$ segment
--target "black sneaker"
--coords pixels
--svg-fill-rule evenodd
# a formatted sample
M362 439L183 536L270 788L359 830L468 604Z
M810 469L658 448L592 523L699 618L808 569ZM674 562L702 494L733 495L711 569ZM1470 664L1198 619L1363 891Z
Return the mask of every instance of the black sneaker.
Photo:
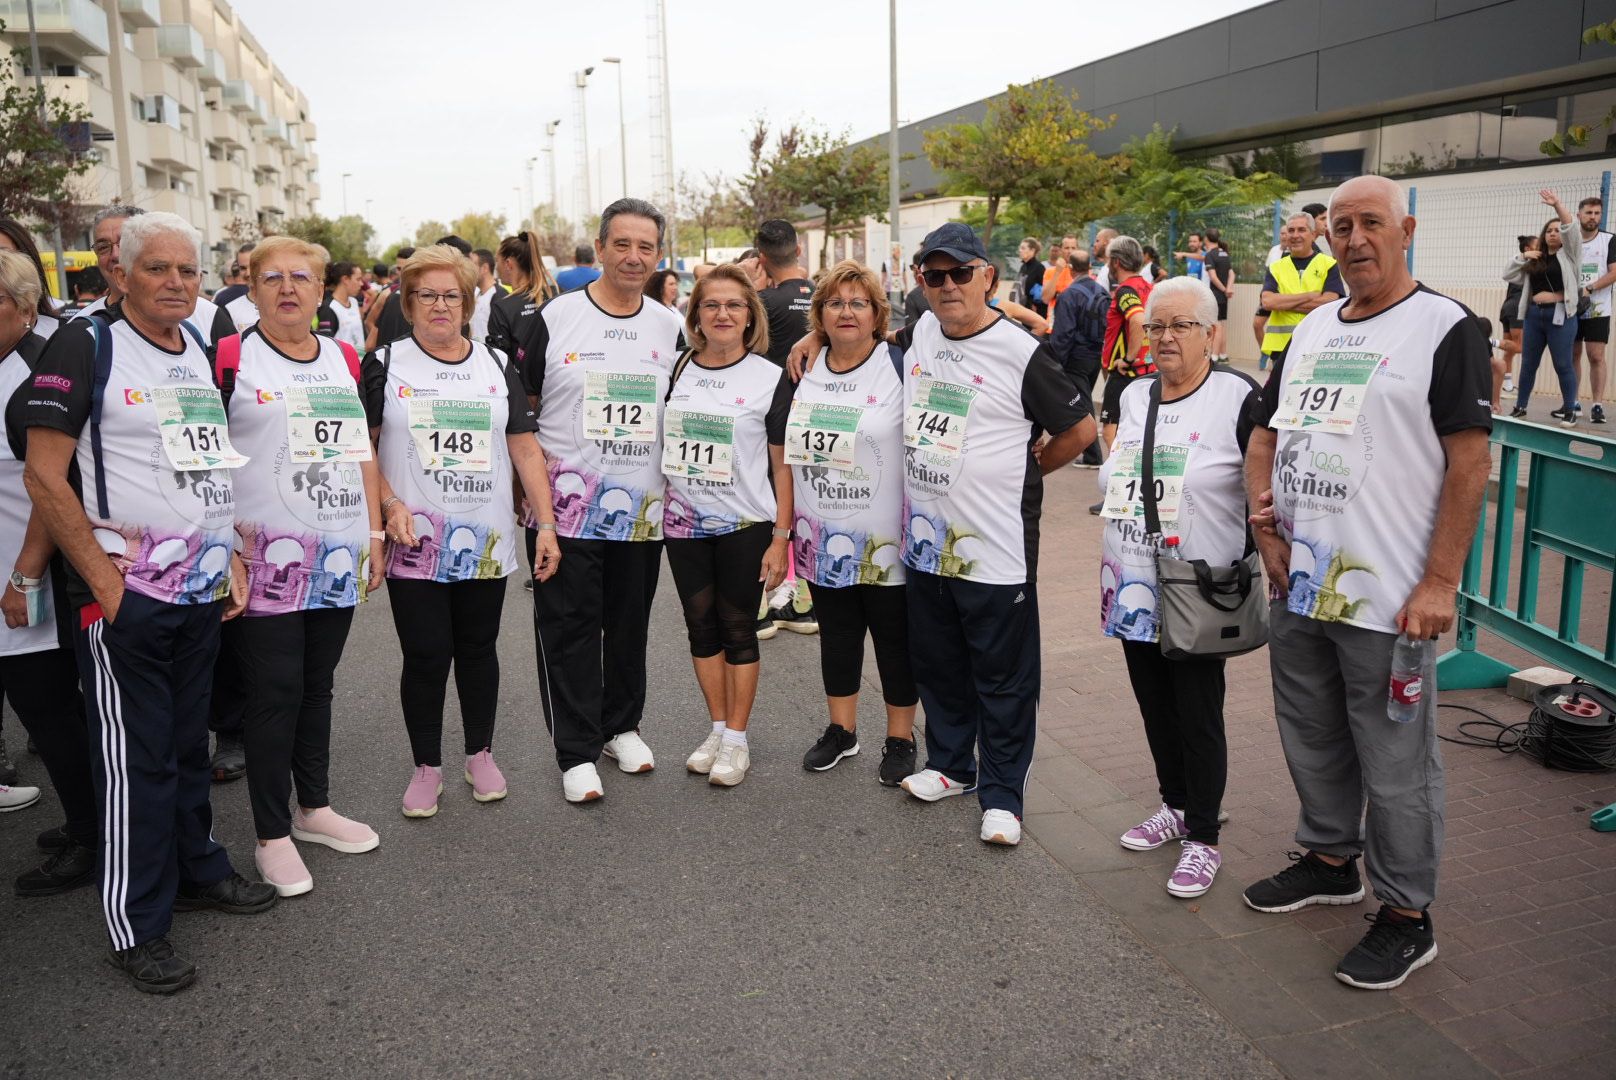
M0 785L7 786L18 786L18 774L6 751L3 736L0 736Z
M183 912L209 909L238 914L250 914L262 912L273 906L278 898L277 888L267 883L249 881L234 871L229 877L206 886L179 883L173 911Z
M43 831L36 836L35 844L39 851L52 855L73 843L66 831L65 825L55 827Z
M914 740L895 737L887 737L884 743L878 777L880 783L884 786L897 787L904 778L916 772L917 758L916 744Z
M14 883L15 894L20 897L40 897L61 894L97 881L97 851L93 848L70 842L67 846L50 855L41 866L19 876Z
M214 782L224 782L238 779L245 775L245 752L239 737L216 734L215 748L211 761L212 778Z
M1607 422L1604 407L1600 404L1596 404L1591 407L1590 416L1590 422L1601 426Z
M1566 428L1575 427L1578 421L1578 412L1574 409L1558 409L1553 411L1549 414L1551 418L1559 421L1561 426Z
M1513 419L1519 419L1527 417L1529 411L1524 407L1517 406L1511 410L1509 416Z
M804 768L815 771L826 771L832 768L844 758L858 754L860 749L855 732L849 731L833 723L828 725L825 731L805 755L803 761Z
M1363 917L1372 924L1368 934L1338 963L1335 974L1339 980L1353 987L1369 990L1388 990L1401 985L1412 972L1434 960L1438 954L1433 924L1428 912L1419 921L1411 920L1383 905L1378 912Z
M756 623L756 636L760 641L772 639L778 632L774 619L775 612L772 610L763 616L759 617Z
M1290 851L1287 855L1293 864L1279 873L1249 886L1243 893L1245 903L1254 910L1269 913L1291 912L1312 904L1331 905L1345 905L1360 902L1366 894L1357 869L1356 856L1340 867L1333 867L1310 851L1305 855Z
M1088 508L1088 512L1092 515L1098 516L1102 510L1104 505L1103 501L1092 505Z
M805 610L799 610L794 602L789 602L771 612L775 627L800 634L809 635L818 634L819 626L811 606Z
M196 978L196 968L192 963L179 956L165 937L158 937L127 949L109 951L109 962L126 974L137 990L147 993L158 994L173 993L190 985Z

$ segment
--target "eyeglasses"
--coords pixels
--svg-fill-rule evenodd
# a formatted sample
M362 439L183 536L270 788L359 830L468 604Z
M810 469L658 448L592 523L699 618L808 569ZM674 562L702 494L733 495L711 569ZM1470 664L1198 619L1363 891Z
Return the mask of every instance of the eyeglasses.
M966 285L971 281L976 271L986 269L985 264L970 264L947 269L928 269L920 271L920 276L927 286L933 288L940 288L946 279L957 285Z
M430 290L417 290L412 294L417 302L428 308L434 307L441 301L445 307L450 309L460 306L464 300L462 294L453 291L440 293Z
M98 241L93 244L92 249L95 254L99 256L105 256L112 253L116 245L110 241Z
M713 315L721 311L732 315L746 312L750 306L745 300L732 300L730 301L704 301L699 305L699 309L703 314Z
M311 274L305 271L293 271L289 276L278 271L269 271L260 275L259 281L261 286L267 286L273 289L279 289L288 278L295 287L300 289L310 287L315 283Z
M868 300L862 299L843 300L834 299L825 302L824 308L832 314L839 314L845 310L857 315L867 312L872 306Z
M1147 323L1144 328L1148 338L1152 340L1160 340L1169 329L1175 338L1182 338L1197 330L1205 330L1201 323L1187 319L1176 319L1169 323L1165 324L1157 322Z

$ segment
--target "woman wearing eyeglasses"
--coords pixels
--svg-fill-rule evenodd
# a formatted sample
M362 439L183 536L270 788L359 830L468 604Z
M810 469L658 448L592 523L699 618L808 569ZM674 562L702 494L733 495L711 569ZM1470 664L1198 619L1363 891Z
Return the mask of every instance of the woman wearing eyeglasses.
M817 286L809 310L810 329L828 343L796 388L784 451L794 479L796 563L811 592L820 627L821 670L831 722L803 759L804 768L821 772L860 752L855 726L866 633L873 639L887 717L886 735L878 776L882 785L893 786L917 770L913 728L918 696L909 658L904 569L901 559L903 419L902 355L884 340L890 308L874 272L851 260L834 265Z
M783 370L768 360L767 313L745 269L725 264L701 278L691 296L684 334L693 348L675 366L664 413L661 466L667 478L663 522L667 557L683 607L694 669L710 713L711 731L687 761L688 771L708 775L711 785L737 786L750 768L747 729L760 675L756 616L764 589L777 587L785 576L793 505L791 476L784 459L784 442L793 386Z
M452 248L440 245L417 250L404 265L400 286L404 314L414 330L366 359L363 376L368 420L377 449L391 609L402 652L401 699L415 766L401 806L406 817L435 816L442 787L441 743L447 678L453 666L464 728L465 779L479 803L504 799L508 787L490 752L500 676L496 645L508 576L519 568L513 476L539 520L533 576L542 582L554 574L559 558L546 463L535 434L538 426L515 367L500 353L463 336L477 283L473 264Z
M249 795L258 841L254 856L261 874L283 897L306 893L314 885L293 838L352 854L375 849L379 837L367 826L339 815L330 805L328 782L334 672L343 652L356 605L381 582L378 482L357 381L358 358L352 346L314 333L310 322L321 302L326 253L321 247L279 235L261 242L250 255L249 295L259 318L246 332L220 339L214 361L235 450L247 459L233 474L237 535L248 571L249 595L243 617L228 623L221 641L240 701L220 704L240 706ZM288 807L295 786L297 810Z
M1154 419L1153 475L1164 538L1175 539L1181 557L1224 566L1242 559L1251 548L1242 467L1258 385L1245 374L1210 360L1212 330L1219 311L1210 288L1198 279L1179 276L1152 288L1145 306L1144 329L1159 375L1131 380L1121 395L1117 435L1099 475L1105 520L1101 573L1102 632L1120 640L1158 777L1161 809L1120 837L1124 848L1149 851L1176 839L1182 841L1179 860L1165 887L1172 896L1195 897L1208 891L1220 866L1219 812L1227 775L1227 750L1223 725L1224 663L1221 659L1165 659L1159 645L1156 542L1145 535L1139 464L1155 383L1160 382L1160 400Z

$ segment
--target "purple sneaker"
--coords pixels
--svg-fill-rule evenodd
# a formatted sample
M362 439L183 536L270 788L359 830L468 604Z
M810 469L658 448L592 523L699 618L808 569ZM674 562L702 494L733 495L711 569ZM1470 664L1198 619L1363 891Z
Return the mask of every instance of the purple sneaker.
M473 796L476 801L487 802L505 799L507 792L507 786L504 778L494 761L490 749L486 749L466 758L465 781L473 786Z
M1199 897L1209 890L1221 865L1221 853L1214 847L1192 840L1184 840L1179 861L1166 886L1168 892L1176 897L1187 898Z
M414 818L428 818L438 813L438 799L442 789L442 773L440 767L420 765L416 769L403 797L402 811L404 816Z
M1138 851L1153 850L1172 840L1185 838L1187 831L1182 813L1164 804L1156 813L1127 832L1119 840L1123 847Z

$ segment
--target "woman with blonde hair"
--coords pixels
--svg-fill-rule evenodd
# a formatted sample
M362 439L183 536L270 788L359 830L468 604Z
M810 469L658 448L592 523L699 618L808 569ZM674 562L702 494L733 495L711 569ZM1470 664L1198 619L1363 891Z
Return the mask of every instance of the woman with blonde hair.
M701 278L692 293L684 331L691 348L674 367L663 423L662 469L667 478L663 520L666 552L683 608L695 672L710 713L711 731L687 761L688 769L723 787L741 783L749 767L747 729L759 679L756 615L764 590L778 586L786 571L793 503L790 473L784 461L784 440L792 393L790 378L763 354L768 346L768 316L746 270L727 264Z
M465 777L479 803L505 798L507 784L490 753L500 679L496 643L506 590L504 578L517 570L517 521L510 495L517 482L539 522L533 575L542 582L553 574L559 561L546 461L535 434L538 426L515 366L502 352L463 336L477 281L472 263L450 247L434 246L417 250L404 265L399 290L412 333L366 358L363 376L368 421L377 451L391 609L402 652L401 699L415 767L402 804L405 817L433 817L442 789L442 727L447 678L453 666L464 727Z

